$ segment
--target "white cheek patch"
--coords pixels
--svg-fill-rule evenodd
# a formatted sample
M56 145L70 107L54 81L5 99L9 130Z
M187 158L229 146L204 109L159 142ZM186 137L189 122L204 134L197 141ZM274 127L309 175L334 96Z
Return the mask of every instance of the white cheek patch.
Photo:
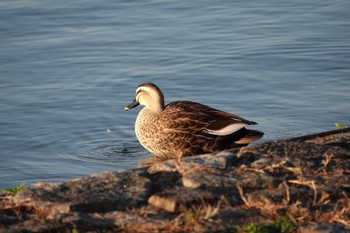
M235 124L231 124L221 129L217 130L206 130L206 132L207 132L214 135L222 136L231 134L238 131L239 130L248 125L244 123L233 123Z
M138 100L139 104L145 106L146 104L145 99L144 101L143 95L140 95L139 99Z

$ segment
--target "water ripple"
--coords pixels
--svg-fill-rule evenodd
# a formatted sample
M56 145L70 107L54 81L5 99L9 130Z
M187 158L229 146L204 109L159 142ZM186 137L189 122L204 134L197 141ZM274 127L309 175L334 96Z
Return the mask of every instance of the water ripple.
M104 164L112 164L120 166L132 164L136 164L138 160L142 159L150 155L149 153L142 148L138 143L132 144L122 144L115 140L109 141L91 141L80 143L75 146L78 148L82 148L76 156L76 160L95 163Z

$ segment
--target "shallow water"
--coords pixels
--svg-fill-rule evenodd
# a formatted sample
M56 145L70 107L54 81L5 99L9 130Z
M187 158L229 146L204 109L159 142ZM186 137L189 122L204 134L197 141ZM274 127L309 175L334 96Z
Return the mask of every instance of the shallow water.
M16 0L2 0L0 4L0 72L0 188L8 188L25 181L31 184L40 181L48 182L65 180L107 170L117 170L135 167L138 162L150 156L138 143L133 130L134 121L138 110L124 112L123 107L131 102L137 85L148 80L155 83L165 92L166 102L182 99L197 101L241 116L260 123L252 128L266 132L263 141L274 140L327 130L335 129L334 123L350 124L350 42L350 1L326 1L203 1L199 2L159 1L94 1L90 0L66 1Z

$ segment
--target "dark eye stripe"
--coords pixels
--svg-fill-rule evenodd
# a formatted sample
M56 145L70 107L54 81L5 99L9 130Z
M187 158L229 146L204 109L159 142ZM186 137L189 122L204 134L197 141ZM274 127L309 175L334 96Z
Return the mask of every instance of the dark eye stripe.
M136 92L136 96L140 93L144 91L140 89Z
M139 93L144 92L148 92L142 89L139 89L136 93L136 97Z

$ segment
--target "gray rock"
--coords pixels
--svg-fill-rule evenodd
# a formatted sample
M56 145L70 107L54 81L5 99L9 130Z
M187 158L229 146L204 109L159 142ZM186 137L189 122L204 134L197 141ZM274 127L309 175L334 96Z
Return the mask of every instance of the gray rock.
M133 169L128 171L118 172L106 172L79 179L77 179L67 182L48 185L42 188L36 188L24 191L15 196L14 200L19 205L24 205L29 204L38 210L50 214L74 212L104 212L118 210L125 210L126 207L133 207L138 205L139 203L146 202L152 186L151 181L144 169Z

